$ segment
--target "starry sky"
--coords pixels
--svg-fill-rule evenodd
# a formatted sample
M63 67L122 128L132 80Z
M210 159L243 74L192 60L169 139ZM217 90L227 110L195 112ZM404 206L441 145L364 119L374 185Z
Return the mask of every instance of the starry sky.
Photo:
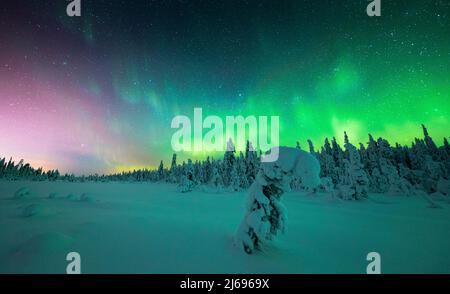
M202 107L205 115L231 115L280 116L280 143L294 146L297 140L304 148L309 137L317 146L327 137L336 136L340 142L346 130L354 144L367 141L367 133L384 137L393 142L408 144L421 134L420 124L425 123L438 144L449 134L450 102L450 2L443 0L382 0L382 17L371 18L366 15L367 0L329 0L239 0L216 1L196 0L133 0L82 0L82 17L67 17L65 0L4 0L0 7L0 157L23 158L34 166L80 174L114 172L158 165L161 158L169 165L172 152L170 141L174 131L169 124L175 115L193 116L193 107ZM180 154L180 159L205 157L205 152Z

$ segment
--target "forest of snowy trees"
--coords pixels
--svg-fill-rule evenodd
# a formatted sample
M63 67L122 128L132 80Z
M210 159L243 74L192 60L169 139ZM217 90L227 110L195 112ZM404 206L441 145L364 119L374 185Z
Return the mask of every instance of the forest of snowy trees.
M420 190L430 194L437 192L449 196L450 156L450 146L446 137L439 148L428 133L426 127L422 125L424 135L423 139L416 138L410 147L397 144L391 146L389 142L382 138L374 139L370 134L366 145L359 143L358 148L354 145L345 132L343 148L338 144L335 138L331 140L325 139L324 146L317 150L309 139L309 152L319 160L321 168L321 190L331 192L337 197L345 199L359 199L367 196L367 192L410 195ZM165 167L162 160L157 170L150 170L146 169L107 175L76 176L67 174L62 175L56 170L45 172L41 168L35 169L21 161L17 164L4 158L0 160L0 179L13 180L55 180L76 182L93 181L107 182L111 181L164 182L179 184L181 192L189 192L200 186L206 186L219 190L224 189L234 191L246 190L253 183L260 164L261 152L253 151L252 145L248 141L245 152L236 152L231 141L228 142L228 149L221 160L216 160L209 157L202 161L191 161L178 163L176 154L174 154L170 166ZM294 179L291 184L293 190L305 189L299 179ZM296 148L301 148L298 143Z
M11 158L8 162L5 157L0 160L0 179L4 179L13 181L18 180L25 180L42 181L47 180L54 181L60 179L60 174L58 170L50 170L44 173L43 168L34 169L29 163L24 163L23 159L16 164Z

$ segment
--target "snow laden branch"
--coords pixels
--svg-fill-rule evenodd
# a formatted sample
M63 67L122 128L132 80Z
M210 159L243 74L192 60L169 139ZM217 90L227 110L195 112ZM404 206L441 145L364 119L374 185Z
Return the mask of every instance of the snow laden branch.
M313 189L320 184L320 165L317 159L308 153L296 148L282 147L275 147L269 153L279 153L278 160L273 162L262 162L255 180L251 186L248 193L246 207L246 213L236 233L235 240L235 244L249 254L253 253L255 249L258 249L262 243L273 239L279 231L284 232L287 219L287 211L281 200L284 192L288 191L293 177L299 177L305 187Z

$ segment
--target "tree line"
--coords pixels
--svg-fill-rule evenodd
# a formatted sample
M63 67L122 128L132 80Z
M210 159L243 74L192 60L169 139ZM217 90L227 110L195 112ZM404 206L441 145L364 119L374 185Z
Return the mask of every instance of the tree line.
M375 139L369 134L367 144L359 143L358 147L352 144L348 136L344 132L344 143L342 148L335 138L325 140L323 145L317 150L310 139L308 142L308 151L317 158L320 164L322 183L320 189L332 191L341 198L356 199L366 196L368 192L399 194L407 194L412 193L416 190L422 190L428 193L441 192L448 195L448 190L450 170L450 145L445 137L442 146L438 147L429 134L427 128L422 124L423 138L415 138L410 146L404 146L397 143L393 146L384 138ZM209 157L201 161L188 160L178 164L177 154L173 154L170 166L166 167L162 161L157 169L143 169L106 175L100 175L76 176L72 174L61 175L57 169L44 172L42 168L34 169L22 160L16 165L11 159L7 162L5 158L0 160L0 178L11 180L30 180L41 181L48 180L53 181L57 180L75 182L93 181L98 182L123 181L134 182L166 182L180 185L181 192L188 192L201 185L205 185L218 189L226 189L234 191L245 190L252 184L259 169L261 155L261 151L254 150L251 143L247 142L245 151L237 152L230 140L223 158L217 159ZM296 190L303 188L301 180L294 178L290 186ZM297 142L297 148L301 148Z

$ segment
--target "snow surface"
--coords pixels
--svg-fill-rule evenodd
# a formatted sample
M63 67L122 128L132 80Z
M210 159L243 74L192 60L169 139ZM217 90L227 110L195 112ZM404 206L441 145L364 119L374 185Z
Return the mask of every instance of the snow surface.
M369 252L375 251L381 253L381 269L383 273L450 273L450 205L448 197L396 196L370 194L367 200L345 201L331 197L329 193L312 194L293 192L283 194L283 201L289 212L286 235L280 235L277 242L252 255L247 255L233 245L233 235L245 210L245 191L236 193L209 193L205 191L179 193L176 185L143 183L76 183L54 182L0 182L0 273L65 273L67 252L75 251L81 254L81 273L365 273L367 264L366 257ZM26 197L14 198L15 192L24 187L31 191ZM430 208L429 201L434 201L441 208Z

